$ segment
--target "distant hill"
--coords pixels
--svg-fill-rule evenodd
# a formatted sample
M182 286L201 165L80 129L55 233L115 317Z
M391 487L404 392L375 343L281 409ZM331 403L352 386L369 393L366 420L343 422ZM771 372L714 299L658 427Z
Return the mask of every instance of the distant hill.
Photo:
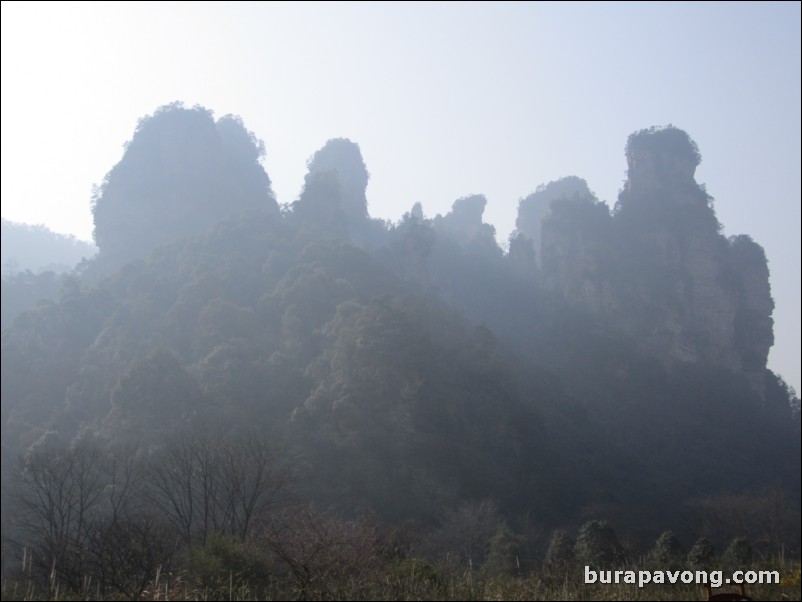
M52 271L58 273L68 272L85 258L90 259L97 253L97 249L93 244L79 240L70 235L58 234L41 225L30 225L12 222L2 218L0 245L0 251L3 274L11 274L28 270L35 274L44 271Z

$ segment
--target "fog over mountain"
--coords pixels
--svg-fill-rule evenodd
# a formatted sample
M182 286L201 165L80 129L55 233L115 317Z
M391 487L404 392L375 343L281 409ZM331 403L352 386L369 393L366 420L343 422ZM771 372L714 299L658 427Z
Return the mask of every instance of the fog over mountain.
M279 564L294 520L310 529L321 516L288 514L301 500L353 520L366 511L385 525L420 524L429 533L414 553L433 559L465 544L465 525L479 520L481 537L464 559L498 571L495 538L512 537L526 566L537 567L553 532L549 554L556 554L563 530L584 523L574 550L580 558L594 529L613 538L612 523L636 554L669 529L688 541L704 535L722 545L739 536L762 542L761 554L800 554L800 401L766 362L773 339L773 304L764 249L746 234L724 237L710 193L694 179L702 154L687 132L671 125L638 130L626 142L628 177L614 208L598 200L578 175L547 183L519 202L517 228L504 251L484 216L487 200L481 193L455 199L450 211L432 217L417 203L396 223L372 217L366 191L370 172L357 141L331 138L309 159L303 188L295 202L279 207L259 158L266 147L236 115L215 120L208 109L172 103L141 119L121 160L112 168L92 199L98 255L81 262L44 301L26 294L33 282L4 275L4 296L27 304L2 330L2 451L4 544L10 554L25 553L44 575L52 569L76 592L90 573L109 591L141 591L162 563L181 572L185 556L211 550L218 536L269 551ZM85 504L92 520L63 524L62 539L42 538L41 526L56 519L42 497L56 481L97 484L91 497L64 498L68 506ZM90 561L89 550L119 549L119 541L139 541L148 555L139 587L112 579L109 551ZM627 551L616 542L609 561L618 562ZM122 477L138 485L119 489ZM135 568L119 565L128 579Z
M0 242L2 248L0 264L2 268L2 304L1 323L4 330L21 313L34 306L43 299L53 300L58 298L63 275L74 269L78 264L91 258L97 253L97 249L93 244L78 240L73 236L57 234L42 226L32 226L10 222L3 218Z
M511 600L688 599L737 595L736 571L745 571L749 600L798 600L802 539L802 411L800 407L802 128L802 3L724 3L52 3L3 1L1 7L2 265L0 383L0 599L57 600ZM624 583L589 582L588 573L625 575Z
M97 251L95 245L77 239L73 236L55 233L43 226L32 226L11 222L2 218L1 255L0 263L3 267L4 273L14 273L27 270L36 273L46 271L61 273L69 271L84 259L90 259Z
M614 208L628 169L623 148L630 133L647 126L675 123L690 134L706 155L694 174L697 182L707 184L726 237L747 233L763 247L770 267L776 338L769 355L769 365L798 390L801 386L800 236L802 185L800 5L794 2L589 4L539 3L471 3L444 5L379 3L83 4L2 3L2 216L16 223L38 224L89 241L94 231L91 197L113 165L120 161L140 117L176 99L214 109L214 120L236 113L268 146L261 161L279 206L296 202L307 171L306 161L330 139L348 138L360 144L371 174L366 191L371 218L397 221L418 201L429 218L448 213L454 200L482 193L487 201L482 220L495 228L497 243L505 250L516 224L518 200L535 192L537 187L573 174L584 179L598 200Z

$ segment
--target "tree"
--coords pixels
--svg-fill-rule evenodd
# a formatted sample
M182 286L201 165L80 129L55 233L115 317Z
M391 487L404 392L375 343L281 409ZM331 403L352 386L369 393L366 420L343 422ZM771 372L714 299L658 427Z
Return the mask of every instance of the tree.
M575 543L566 530L558 529L553 532L546 554L544 564L545 568L552 572L560 572L565 570L574 562L574 551Z
M255 433L226 437L208 431L185 436L168 444L152 461L149 470L149 496L152 502L181 535L186 543L205 543L210 535L217 532L244 541L259 533L286 490L290 478L288 469L279 462L276 452Z
M625 553L610 523L606 521L592 520L583 524L579 532L575 546L575 556L579 564L598 569L617 565L624 559Z
M485 573L491 576L508 576L521 573L520 568L520 558L521 538L513 533L506 524L502 523L491 540L487 557L485 562L482 568Z
M495 504L489 500L466 502L448 513L436 538L440 543L441 550L450 553L458 553L461 561L467 566L477 568L483 565L488 557L494 537L501 531L504 525Z
M102 456L95 448L78 447L73 449L47 449L33 452L26 457L12 492L12 498L17 509L15 525L23 538L19 546L30 546L30 559L37 574L43 579L52 573L58 581L72 589L78 589L88 571L91 533L95 515L100 510L104 488Z
M26 458L11 495L16 509L12 532L30 565L30 576L36 582L74 592L84 592L89 582L106 596L119 593L136 600L161 566L166 566L175 551L175 538L172 532L145 507L142 492L145 482L142 466L131 448L118 447L105 453L88 444L69 449L43 449L31 452Z
M167 568L176 551L176 539L172 530L165 524L150 514L144 513L136 515L125 515L100 521L92 530L88 543L90 558L89 567L100 590L109 595L116 593L124 595L132 600L138 600L147 586L156 576L160 570Z
M118 437L138 442L144 440L157 440L180 424L185 423L200 400L200 390L194 376L185 369L176 355L164 349L157 349L141 360L135 361L119 378L118 384L111 392L112 411L107 418L107 423L114 429L118 429Z
M746 539L742 537L736 537L729 544L724 553L723 558L726 564L733 568L746 568L751 565L753 557L753 552L752 547Z
M221 498L223 533L229 533L243 542L263 528L271 513L277 509L286 493L291 480L289 468L281 463L275 450L265 442L264 438L254 433L226 440L219 451L219 462L222 470L221 491Z
M681 544L675 535L670 531L664 531L656 541L651 553L651 557L657 566L667 569L674 569L679 568L683 554Z
M697 540L692 547L688 555L688 564L693 569L706 569L710 567L715 553L714 547L707 538L703 537Z
M376 534L371 526L364 520L347 521L330 512L322 511L311 505L286 508L272 520L264 538L279 566L278 576L286 581L294 591L298 600L323 599L359 599L364 597L368 584L375 583L379 558Z

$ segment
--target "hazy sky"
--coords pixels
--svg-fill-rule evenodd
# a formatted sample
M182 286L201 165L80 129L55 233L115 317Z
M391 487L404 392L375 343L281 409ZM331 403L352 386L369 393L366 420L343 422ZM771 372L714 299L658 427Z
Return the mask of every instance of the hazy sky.
M775 338L769 365L800 390L800 163L800 20L800 3L384 3L44 3L3 1L2 14L2 216L15 221L44 224L56 231L91 239L90 191L121 157L139 118L176 99L212 109L217 117L234 112L266 143L266 168L280 203L294 201L301 189L306 160L331 137L347 137L359 143L371 177L368 193L370 215L395 220L420 200L428 217L447 212L455 198L481 192L489 198L484 220L493 224L503 245L514 225L518 200L542 184L570 174L585 178L601 200L613 206L627 171L623 148L630 132L670 122L690 133L704 155L696 179L706 184L727 235L747 233L767 249L775 301Z

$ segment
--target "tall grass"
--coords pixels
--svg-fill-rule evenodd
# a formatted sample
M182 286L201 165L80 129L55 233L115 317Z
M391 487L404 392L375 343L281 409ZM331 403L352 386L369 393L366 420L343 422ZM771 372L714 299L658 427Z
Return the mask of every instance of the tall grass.
M226 578L208 579L202 587L188 571L168 574L159 571L139 599L156 601L257 600L318 599L337 600L702 600L708 598L703 586L689 584L648 584L642 588L632 584L585 584L582 567L572 567L557 574L533 571L526 575L488 576L480 570L456 568L448 563L434 564L415 558L388 561L365 575L329 579L323 574L312 581L302 592L289 579L277 576L266 585L253 586L241 580L231 571ZM54 569L46 586L39 586L23 574L13 579L3 579L1 600L108 600L87 577L80 592L68 592L56 581ZM756 600L800 600L800 563L779 557L770 560L753 563L751 570L777 570L782 578L780 584L746 585L746 594ZM641 562L620 569L627 570L655 569ZM739 586L725 585L718 592L737 591ZM113 599L123 600L132 598L118 597Z

